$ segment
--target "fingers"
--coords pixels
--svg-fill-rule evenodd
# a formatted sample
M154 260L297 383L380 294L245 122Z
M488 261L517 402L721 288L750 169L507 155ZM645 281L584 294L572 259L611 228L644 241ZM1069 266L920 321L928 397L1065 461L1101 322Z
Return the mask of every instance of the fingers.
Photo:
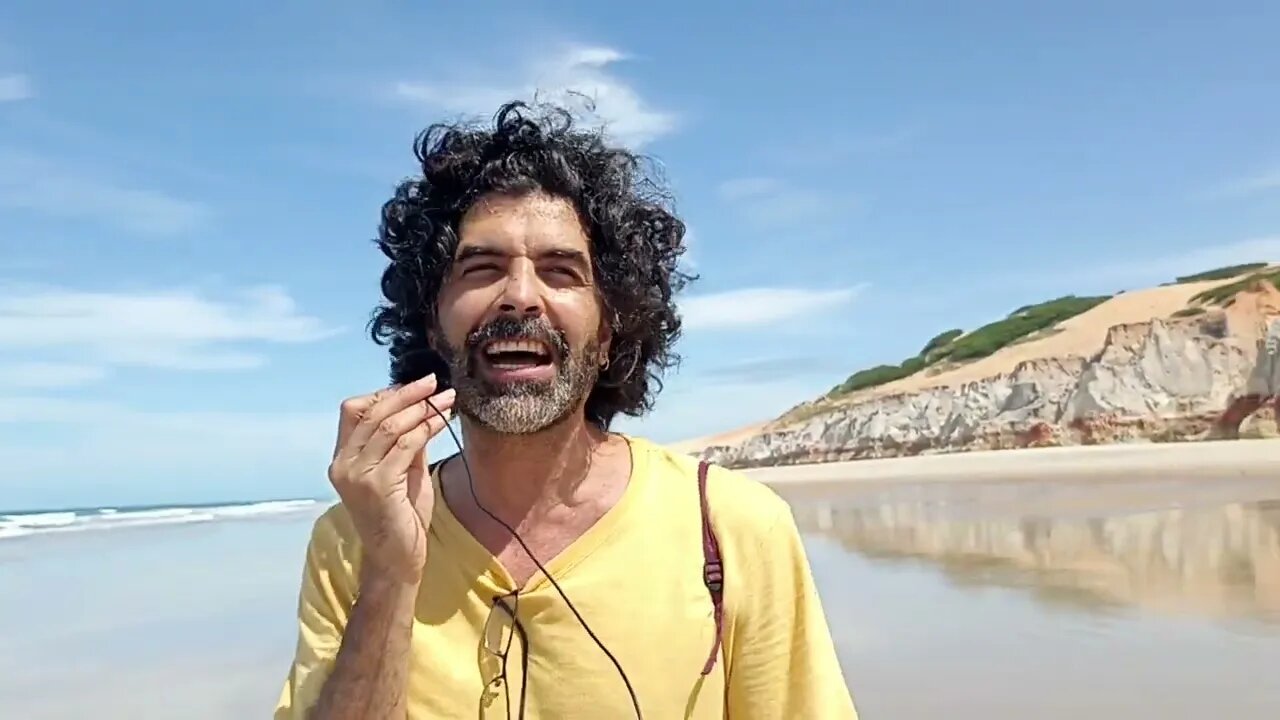
M433 411L429 417L425 417L397 438L381 460L379 466L389 477L396 477L406 473L416 463L423 463L424 450L427 443L445 427L453 402L453 395L447 392L432 398L432 402L445 416L444 420Z
M450 390L423 401L428 410L426 423L428 431L428 442L447 426L448 421L452 418L452 406L456 395ZM414 455L408 471L408 489L410 498L416 505L420 498L423 481L427 473L427 460L425 452L419 452Z
M431 407L427 406L426 399L420 400L381 420L363 447L358 450L354 461L356 467L367 468L379 463L407 433L426 422L434 420L440 427L429 434L433 436L443 425L436 411L445 412L451 407L456 393L451 389L430 398ZM357 439L354 435L352 439L353 444Z
M344 449L350 449L350 440L355 430L375 406L392 396L402 385L393 385L372 393L345 399L340 406L340 417L338 433L335 444L334 457L336 461Z
M342 410L343 419L339 427L349 428L345 434L340 431L338 442L339 452L358 454L383 420L434 392L437 384L434 373L411 383L399 387L385 388L371 395L354 398L343 403Z
M456 391L451 388L423 400L427 419L440 422L441 429L452 416L450 411L456 398ZM444 417L441 417L442 412Z
M391 392L394 388L385 388L376 392L346 399L340 404L339 424L334 451L334 460L338 458L353 430L372 406L380 399Z
M429 426L430 437L433 437L445 428L448 422L452 417L452 410L456 397L456 391L450 389L428 399L430 404L425 403L427 410L427 417L426 421Z
M423 454L424 447L431 439L425 424L419 424L401 436L379 464L379 469L387 477L395 478L406 474L417 457Z

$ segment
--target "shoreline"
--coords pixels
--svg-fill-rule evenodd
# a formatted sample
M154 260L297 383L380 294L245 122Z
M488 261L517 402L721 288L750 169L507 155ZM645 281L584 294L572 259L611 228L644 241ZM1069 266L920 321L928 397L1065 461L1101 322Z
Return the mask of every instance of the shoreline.
M958 452L905 457L750 468L738 471L769 485L881 482L933 482L1062 480L1093 481L1136 479L1280 479L1280 438L1162 443L1124 443L1120 444Z

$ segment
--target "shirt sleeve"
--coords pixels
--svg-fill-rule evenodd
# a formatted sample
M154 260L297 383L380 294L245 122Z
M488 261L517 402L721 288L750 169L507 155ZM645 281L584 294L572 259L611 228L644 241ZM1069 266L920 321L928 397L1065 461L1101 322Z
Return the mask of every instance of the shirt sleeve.
M738 601L740 609L735 624L727 682L728 717L752 720L780 720L799 718L818 720L856 720L857 716L850 692L843 675L824 613L812 576L800 535L789 507L783 504L770 530L760 540L755 558L746 559L740 566L750 576L738 586L743 591Z
M356 570L352 561L356 555L352 543L344 539L337 507L327 512L315 523L307 547L297 609L298 633L294 658L273 715L273 720L302 720L318 700L320 692L333 667L354 600Z

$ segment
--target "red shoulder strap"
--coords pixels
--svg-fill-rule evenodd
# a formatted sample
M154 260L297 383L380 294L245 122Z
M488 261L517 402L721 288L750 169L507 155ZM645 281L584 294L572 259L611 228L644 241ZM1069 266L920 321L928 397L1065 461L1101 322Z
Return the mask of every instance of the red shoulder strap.
M711 524L706 486L707 482L708 462L700 461L698 468L698 485L701 507L703 552L704 556L703 577L712 599L715 625L715 636L711 651L702 671L702 675L708 675L714 667L722 642L723 620L723 567L718 543Z

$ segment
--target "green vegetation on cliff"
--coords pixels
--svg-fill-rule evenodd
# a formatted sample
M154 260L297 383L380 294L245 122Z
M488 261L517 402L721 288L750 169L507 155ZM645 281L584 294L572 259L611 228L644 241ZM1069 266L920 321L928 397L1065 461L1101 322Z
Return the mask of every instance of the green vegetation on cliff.
M1208 289L1197 294L1190 299L1192 303L1221 305L1226 304L1238 294L1260 282L1268 282L1280 290L1280 270L1270 272L1253 274L1234 282Z
M959 329L949 330L936 336L927 343L918 355L907 359L897 365L880 365L856 372L828 393L832 398L905 378L944 360L956 362L985 357L1033 333L1050 328L1063 321L1080 314L1111 298L1111 296L1067 296L1039 304L1020 307L1004 319L983 326L967 334Z
M919 357L928 357L932 351L938 350L948 345L963 334L963 330L959 329L952 329L937 335L928 342L921 351Z
M1002 348L1032 333L1049 328L1063 321L1087 311L1107 300L1112 296L1091 296L1085 297L1067 296L1039 304L1020 308L1006 318L989 324L960 337L942 349L936 358L956 361L976 359L990 355Z
M1269 265L1265 262L1259 262L1228 266L1190 275L1178 277L1174 280L1178 284L1214 280L1227 279L1265 268Z
M842 383L831 390L828 395L833 397L880 385L909 376L927 367L923 357L917 356L908 359L898 365L880 365L856 372Z

